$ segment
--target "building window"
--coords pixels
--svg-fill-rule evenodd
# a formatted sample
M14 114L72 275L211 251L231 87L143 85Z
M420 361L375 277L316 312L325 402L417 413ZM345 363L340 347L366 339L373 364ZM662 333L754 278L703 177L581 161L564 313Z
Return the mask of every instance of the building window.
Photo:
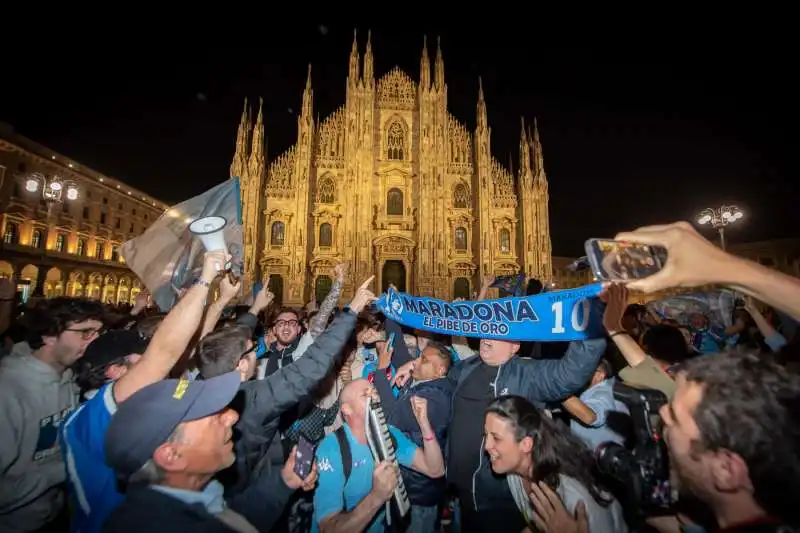
M399 121L394 121L389 127L387 131L387 159L392 160L404 160L404 145L405 137L403 128Z
M319 228L319 247L332 247L332 228L331 224L327 223L323 223Z
M324 204L331 204L335 202L335 186L332 179L328 178L323 178L320 182L318 193L318 202Z
M117 218L116 223L116 229L120 229L121 227L121 218Z
M78 239L76 247L76 254L79 256L83 256L85 255L86 245L86 240L84 239Z
M467 233L466 229L462 227L455 228L455 239L454 237L455 245L455 249L458 251L467 251Z
M464 183L460 183L454 188L453 199L453 203L455 208L461 208L465 209L469 207L469 192L467 187Z
M272 224L271 229L271 246L283 246L285 239L285 227L283 222L276 221Z
M31 242L31 246L35 248L41 248L43 245L43 233L40 229L35 229L32 234Z
M119 262L120 257L119 254L119 247L115 245L113 246L112 247L112 251L111 260L115 262Z
M502 228L499 233L500 249L501 253L507 254L511 252L510 237L510 233L508 229Z
M393 188L388 191L387 196L387 215L403 215L404 205L403 192L397 188Z
M90 215L89 208L84 206L82 216L85 219L89 219L90 217Z
M104 246L102 242L97 242L96 244L95 253L95 257L100 260L104 259Z
M64 250L65 238L63 234L59 233L56 237L55 247L55 251L59 252L63 252Z
M100 214L100 224L106 224L106 212L105 214L104 212Z
M18 239L18 226L15 224L10 222L6 224L3 240L5 244L16 244Z

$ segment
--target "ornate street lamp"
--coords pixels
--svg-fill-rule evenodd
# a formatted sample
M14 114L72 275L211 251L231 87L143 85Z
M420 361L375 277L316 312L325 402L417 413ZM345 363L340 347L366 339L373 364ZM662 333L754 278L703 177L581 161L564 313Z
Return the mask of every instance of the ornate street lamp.
M41 191L42 197L48 206L48 215L49 215L53 204L68 201L73 201L79 199L79 191L76 184L72 181L66 180L57 175L53 175L49 178L43 174L38 172L30 175L26 181L25 187L28 192L35 193Z
M698 214L696 222L700 225L710 224L719 233L721 249L726 250L725 231L725 227L742 219L744 215L742 211L735 205L726 205L724 204L717 208L705 208Z

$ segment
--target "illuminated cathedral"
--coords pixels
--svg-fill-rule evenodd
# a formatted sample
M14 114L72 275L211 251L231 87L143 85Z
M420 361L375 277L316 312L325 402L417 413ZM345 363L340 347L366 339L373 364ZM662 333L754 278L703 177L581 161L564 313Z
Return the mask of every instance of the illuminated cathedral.
M551 246L548 209L548 187L537 126L521 128L519 168L516 177L492 155L486 100L479 78L475 130L471 131L448 111L444 61L438 42L432 69L427 44L423 44L418 83L397 67L376 80L369 35L362 57L355 37L350 55L345 103L321 122L314 119L312 77L310 65L299 114L296 143L273 161L266 161L264 125L260 107L254 124L246 103L238 132L230 175L240 177L245 241L245 271L250 280L265 279L284 305L298 306L326 294L331 284L333 268L340 261L350 262L350 274L342 297L349 298L360 281L374 273L376 293L393 284L401 291L445 299L471 296L485 274L505 275L523 271L542 280L552 280Z

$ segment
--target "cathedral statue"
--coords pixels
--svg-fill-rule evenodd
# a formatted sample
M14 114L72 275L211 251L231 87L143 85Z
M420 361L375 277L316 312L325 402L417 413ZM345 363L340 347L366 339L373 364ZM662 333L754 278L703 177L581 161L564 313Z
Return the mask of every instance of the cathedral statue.
M356 38L349 59L347 100L324 120L314 119L312 82L309 68L298 119L297 142L272 161L266 162L264 125L260 108L254 125L247 103L241 119L230 175L240 177L245 188L259 193L243 196L242 212L247 238L248 265L259 265L262 276L285 297L284 305L301 306L329 288L335 264L344 260L375 271L374 291L381 291L390 282L418 295L470 298L486 275L522 271L545 282L552 279L548 186L537 124L521 126L518 172L515 176L492 155L485 95L479 82L474 132L446 109L447 88L440 49L433 63L425 41L417 81L396 67L378 79L374 78L372 43L369 36L362 55ZM443 283L430 284L428 263L435 265ZM308 239L285 239L289 235L308 228ZM431 248L420 246L425 235L432 235ZM349 290L358 284L348 279ZM255 272L245 272L251 282ZM307 268L296 267L300 260Z

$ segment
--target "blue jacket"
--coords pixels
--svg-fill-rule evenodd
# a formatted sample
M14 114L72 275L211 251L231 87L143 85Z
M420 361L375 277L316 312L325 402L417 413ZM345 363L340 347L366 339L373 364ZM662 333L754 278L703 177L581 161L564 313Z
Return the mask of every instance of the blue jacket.
M559 360L542 360L523 358L516 356L500 366L494 385L494 396L517 395L524 397L542 409L546 403L560 401L579 391L588 383L605 351L606 343L605 338L579 342L571 342L566 354ZM482 440L480 449L474 452L480 454L479 468L472 474L472 487L458 487L459 491L471 491L476 511L495 509L517 509L504 476L493 474L490 464L485 455ZM483 362L477 354L451 369L447 377L454 383L452 407L453 414L458 406L455 400L458 389L470 373ZM453 443L450 441L448 451L451 456ZM476 413L473 415L483 417L485 413Z
M408 436L420 448L424 447L423 437L411 406L410 398L415 395L428 400L428 417L442 450L446 450L446 439L451 411L452 396L454 388L453 383L445 377L405 387L391 407L386 411L387 421ZM412 504L423 506L434 506L438 504L445 492L447 484L445 477L433 479L407 468L401 467L403 479Z

